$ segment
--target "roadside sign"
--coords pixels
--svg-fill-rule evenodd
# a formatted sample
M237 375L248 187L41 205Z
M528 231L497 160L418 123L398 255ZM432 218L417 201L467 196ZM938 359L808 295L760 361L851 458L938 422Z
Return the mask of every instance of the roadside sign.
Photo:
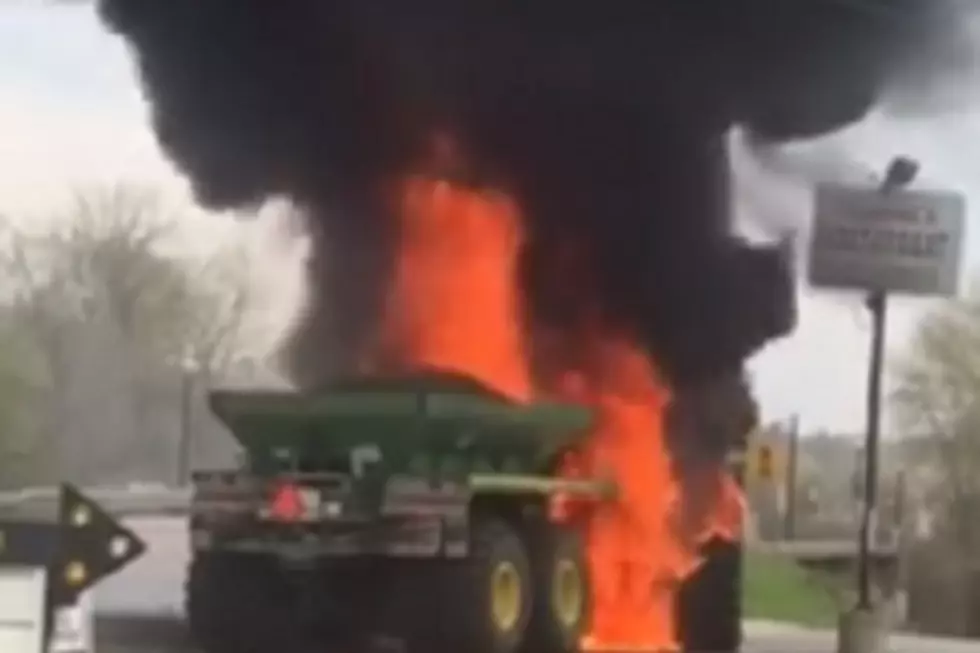
M0 649L5 653L36 653L43 651L46 636L45 607L48 573L44 567L17 567L0 565Z
M101 580L124 567L143 554L146 544L134 533L119 523L102 508L66 483L61 488L56 520L0 519L0 652L12 653L93 653L94 639L91 588Z
M958 292L960 264L964 237L966 202L961 194L943 191L896 191L885 193L873 188L856 188L833 185L819 185L815 192L815 209L808 270L810 283L817 287L844 289L874 290L923 295L954 295Z
M5 564L0 566L0 650L4 653L36 653L41 650L50 653L95 653L93 601L89 592L82 593L74 603L55 608L46 650L45 642L48 625L46 621L46 603L49 584L49 571L43 567L18 566Z

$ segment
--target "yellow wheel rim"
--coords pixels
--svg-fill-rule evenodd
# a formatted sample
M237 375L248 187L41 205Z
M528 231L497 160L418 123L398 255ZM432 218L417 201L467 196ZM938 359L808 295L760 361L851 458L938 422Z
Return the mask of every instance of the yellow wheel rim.
M523 600L520 573L514 564L508 561L501 561L495 568L491 576L490 591L490 602L492 617L498 630L504 632L512 630L519 621L523 605Z
M557 562L552 584L552 604L558 620L564 625L570 627L574 626L580 621L584 603L584 590L581 573L575 561L567 559L562 559Z

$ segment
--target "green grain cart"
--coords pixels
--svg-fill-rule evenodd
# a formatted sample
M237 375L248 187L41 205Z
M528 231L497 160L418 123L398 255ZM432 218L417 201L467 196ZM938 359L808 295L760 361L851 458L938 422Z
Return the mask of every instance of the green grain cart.
M361 380L339 384L318 394L213 392L212 409L243 446L247 459L237 471L195 472L191 519L192 559L187 588L187 613L192 634L207 653L267 653L320 645L347 651L370 640L404 642L410 650L479 653L571 653L588 623L590 590L579 533L548 520L547 499L556 492L591 500L607 499L616 489L606 480L572 481L555 477L559 456L587 433L592 415L582 407L544 403L517 405L466 378L434 375L393 380Z

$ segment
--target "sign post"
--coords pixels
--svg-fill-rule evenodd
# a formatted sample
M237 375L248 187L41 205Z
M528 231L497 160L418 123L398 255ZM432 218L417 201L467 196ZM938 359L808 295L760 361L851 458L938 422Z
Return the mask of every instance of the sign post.
M788 541L795 539L797 516L799 452L800 423L798 415L793 415L789 420L787 432L787 448L785 482L786 504L786 509L784 513L784 521L783 538Z
M95 619L92 589L80 594L76 603L55 609L47 653L81 653L95 650Z
M142 555L145 550L144 542L132 532L119 524L96 504L69 485L62 485L57 517L53 520L0 520L0 650L4 653L48 653L69 643L53 636L56 632L71 641L83 641L90 647L92 637L85 624L65 624L59 629L58 618L69 621L90 608L88 591L102 579L115 573Z
M888 294L894 292L917 295L955 295L958 289L959 271L964 232L965 202L961 195L948 192L901 190L917 176L918 163L899 156L890 163L885 179L878 189L863 189L829 185L818 187L816 193L816 211L809 255L809 280L814 287L867 291L867 305L872 315L872 332L868 373L867 422L864 464L864 479L858 566L858 619L872 614L870 566L871 539L876 511L880 426L881 382Z

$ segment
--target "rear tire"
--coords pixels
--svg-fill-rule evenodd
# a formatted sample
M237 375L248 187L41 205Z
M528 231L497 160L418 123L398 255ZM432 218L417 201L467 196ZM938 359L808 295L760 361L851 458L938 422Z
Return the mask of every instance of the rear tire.
M190 633L195 642L207 653L267 653L271 651L287 651L302 642L295 611L296 594L289 586L275 559L257 555L230 553L203 553L194 558L190 567L186 588L185 608Z
M580 641L587 631L591 614L591 596L590 581L582 538L577 531L548 523L541 523L530 528L527 533L534 587L534 607L524 648L527 653L574 653L579 650Z
M439 651L465 651L469 653L516 653L522 646L531 616L533 588L529 558L523 542L516 531L502 520L477 517L471 525L471 548L469 556L464 560L452 562L445 566L441 593L441 610L431 617L439 620L435 643ZM419 601L425 601L425 594L420 592Z

